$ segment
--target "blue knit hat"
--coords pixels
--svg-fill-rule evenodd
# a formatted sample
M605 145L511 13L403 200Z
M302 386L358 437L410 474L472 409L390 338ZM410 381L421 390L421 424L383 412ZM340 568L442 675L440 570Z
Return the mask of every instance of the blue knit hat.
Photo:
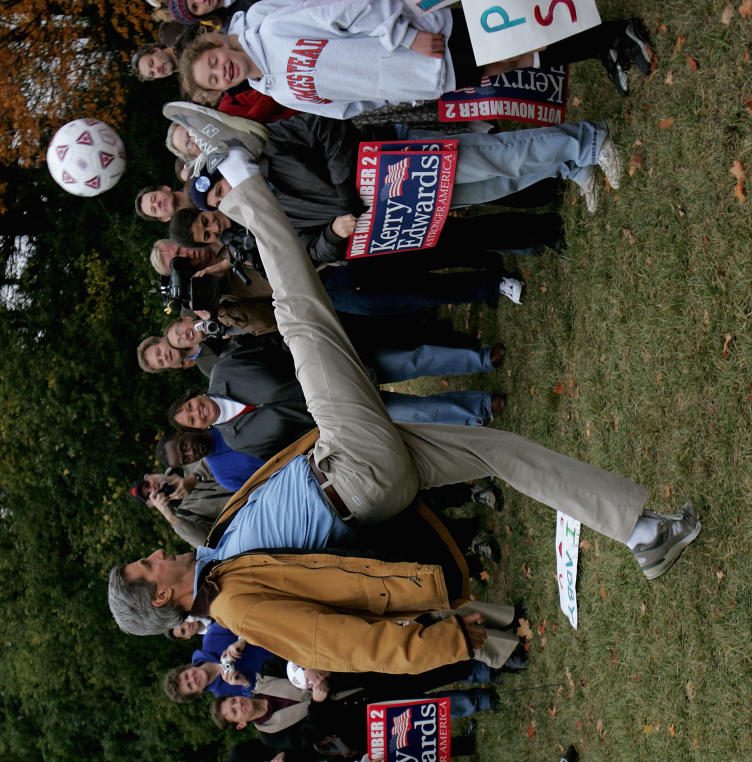
M208 193L213 186L222 179L222 175L217 169L211 173L204 170L195 178L190 186L189 193L190 198L193 203L198 209L206 211L208 210L212 211L218 208L209 204L207 197Z

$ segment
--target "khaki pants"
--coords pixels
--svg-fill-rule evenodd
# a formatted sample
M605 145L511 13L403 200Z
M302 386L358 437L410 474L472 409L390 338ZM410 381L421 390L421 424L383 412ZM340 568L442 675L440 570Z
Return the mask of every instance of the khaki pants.
M294 357L297 376L321 435L314 449L315 459L349 509L363 522L386 520L409 505L419 488L455 483L489 475L500 478L519 491L551 507L559 509L597 531L623 543L629 538L645 503L649 490L631 481L547 449L520 436L499 430L431 424L394 424L388 416L377 391L345 333L313 267L295 233L262 177L256 174L232 190L221 203L220 210L254 233L272 290L278 327Z

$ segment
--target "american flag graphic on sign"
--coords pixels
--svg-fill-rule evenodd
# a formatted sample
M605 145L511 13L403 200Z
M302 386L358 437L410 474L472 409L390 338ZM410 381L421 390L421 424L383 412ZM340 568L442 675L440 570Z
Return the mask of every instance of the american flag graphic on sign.
M411 708L408 707L404 712L394 718L391 736L388 747L392 750L404 748L408 743L408 731L412 729L411 718Z
M402 195L402 184L407 178L407 174L409 167L409 158L405 157L404 159L389 166L386 173L384 185L382 189L382 194L387 194L383 197L391 198Z

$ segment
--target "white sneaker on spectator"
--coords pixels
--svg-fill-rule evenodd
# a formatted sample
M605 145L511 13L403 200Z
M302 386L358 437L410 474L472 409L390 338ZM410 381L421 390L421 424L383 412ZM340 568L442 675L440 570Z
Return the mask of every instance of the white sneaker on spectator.
M504 277L500 279L499 288L499 293L508 298L515 304L521 304L521 296L525 285L524 282L515 278L508 277Z
M621 170L621 162L618 150L609 135L604 141L599 152L597 160L598 165L604 173L610 185L614 189L618 189Z
M589 213L594 214L597 209L600 192L600 187L596 177L596 173L592 172L590 176L584 184L580 186L580 194L584 197L587 209Z

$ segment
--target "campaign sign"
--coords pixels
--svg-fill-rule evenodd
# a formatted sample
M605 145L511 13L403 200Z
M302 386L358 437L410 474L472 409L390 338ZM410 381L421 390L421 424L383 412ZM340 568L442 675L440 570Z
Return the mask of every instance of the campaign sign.
M600 17L594 0L499 0L461 0L477 65L481 65L510 58L536 50L600 24Z
M456 167L456 141L411 141L384 143L376 142L360 144L356 179L358 190L367 209L358 219L354 233L350 236L346 257L350 259L402 251L416 250L435 246L449 211Z
M418 700L385 702L367 705L368 757L372 760L383 760L387 762L449 762L451 738L451 698L435 698Z
M575 630L578 625L578 617L576 591L580 531L581 523L558 510L557 515L557 526L555 543L560 606Z
M564 122L568 89L568 67L565 65L539 69L527 68L483 78L479 87L465 88L444 95L438 100L439 118L442 122L481 120L492 118L518 121L536 125L555 125Z

